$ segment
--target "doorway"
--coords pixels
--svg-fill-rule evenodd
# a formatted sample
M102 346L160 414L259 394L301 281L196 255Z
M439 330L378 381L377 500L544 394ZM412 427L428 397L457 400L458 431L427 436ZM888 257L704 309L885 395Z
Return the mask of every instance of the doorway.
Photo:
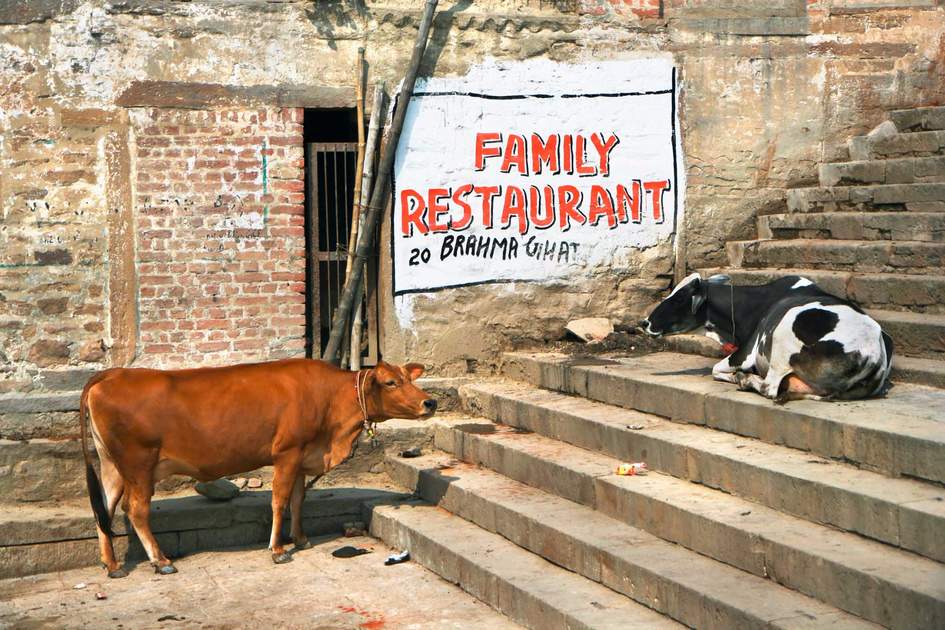
M306 191L305 198L306 251L306 357L321 358L329 338L332 320L344 287L355 185L357 154L356 110L352 108L340 109L305 109L304 121ZM376 285L376 258L369 260L365 277L366 297L363 301L360 315L364 322L361 347L362 365L373 365L377 362L378 340ZM349 351L350 334L346 334L343 355Z

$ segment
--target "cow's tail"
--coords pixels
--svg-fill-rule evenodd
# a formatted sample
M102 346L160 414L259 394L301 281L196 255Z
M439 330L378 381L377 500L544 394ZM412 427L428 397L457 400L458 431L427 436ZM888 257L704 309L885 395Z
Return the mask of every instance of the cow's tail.
M81 395L79 415L80 423L81 445L86 468L86 478L91 506L99 528L107 537L112 538L114 534L111 529L111 520L106 505L101 483L93 465L90 451L88 445L88 438L87 421L91 420L88 411L88 398L91 387L105 378L106 373L102 372L92 377L85 386Z

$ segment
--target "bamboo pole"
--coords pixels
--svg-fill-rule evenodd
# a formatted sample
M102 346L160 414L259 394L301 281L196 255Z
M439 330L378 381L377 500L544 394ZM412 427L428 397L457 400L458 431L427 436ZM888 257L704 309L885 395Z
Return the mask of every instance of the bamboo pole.
M328 343L323 358L328 361L335 362L343 339L346 335L348 318L354 301L356 288L360 285L364 270L364 263L372 251L374 234L386 205L387 185L391 173L395 153L402 130L409 101L412 95L420 65L427 43L434 13L437 5L437 0L427 0L407 73L399 91L396 109L392 120L389 138L380 161L376 183L373 188L364 223L360 231L353 268L346 281L334 319Z
M356 101L356 120L358 141L355 173L348 244L348 252L345 273L346 278L350 275L354 260L354 251L356 247L361 213L360 207L361 201L362 173L365 151L364 116L364 47L358 47L358 53L355 89ZM344 348L342 359L342 366L346 363L345 356L349 348Z
M375 83L372 110L368 131L366 149L363 164L361 196L359 203L359 211L363 214L372 192L374 159L376 153L380 135L379 131L382 125L385 90L384 83L380 81ZM360 351L362 331L361 305L364 294L362 281L355 289L355 296L352 311L352 319L350 349L350 370L359 370L361 366L361 355Z

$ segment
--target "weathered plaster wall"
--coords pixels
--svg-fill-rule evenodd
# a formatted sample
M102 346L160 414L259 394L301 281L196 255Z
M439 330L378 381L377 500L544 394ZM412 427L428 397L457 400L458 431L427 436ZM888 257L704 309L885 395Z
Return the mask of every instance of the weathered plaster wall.
M5 4L0 10L0 317L0 390L27 389L70 377L104 365L125 364L141 356L140 333L149 320L133 308L140 280L129 235L138 229L136 119L148 108L252 109L343 106L353 103L352 70L358 45L366 46L371 78L395 85L403 75L415 34L420 2L122 0L118 1L40 0ZM719 0L670 0L660 3L599 0L487 0L441 3L422 73L458 74L489 56L511 60L543 56L563 62L615 57L642 50L674 53L681 80L680 115L687 172L686 261L689 266L723 263L725 240L753 236L753 215L782 208L785 187L814 181L817 161L843 156L847 136L865 131L883 119L885 109L941 102L945 89L945 10L938 1L819 0L742 3ZM630 321L642 311L673 274L672 251L653 249L623 269L607 270L568 285L521 284L449 290L398 305L399 317L384 286L384 352L389 359L413 357L448 373L466 370L467 359L486 365L508 344L558 336L568 318L592 313Z

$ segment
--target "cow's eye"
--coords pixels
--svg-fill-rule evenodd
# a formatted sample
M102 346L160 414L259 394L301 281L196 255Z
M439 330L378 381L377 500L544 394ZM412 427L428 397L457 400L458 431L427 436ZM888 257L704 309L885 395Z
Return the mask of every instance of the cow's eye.
M389 387L393 387L397 385L397 384L395 380L390 380L386 382L385 385Z

